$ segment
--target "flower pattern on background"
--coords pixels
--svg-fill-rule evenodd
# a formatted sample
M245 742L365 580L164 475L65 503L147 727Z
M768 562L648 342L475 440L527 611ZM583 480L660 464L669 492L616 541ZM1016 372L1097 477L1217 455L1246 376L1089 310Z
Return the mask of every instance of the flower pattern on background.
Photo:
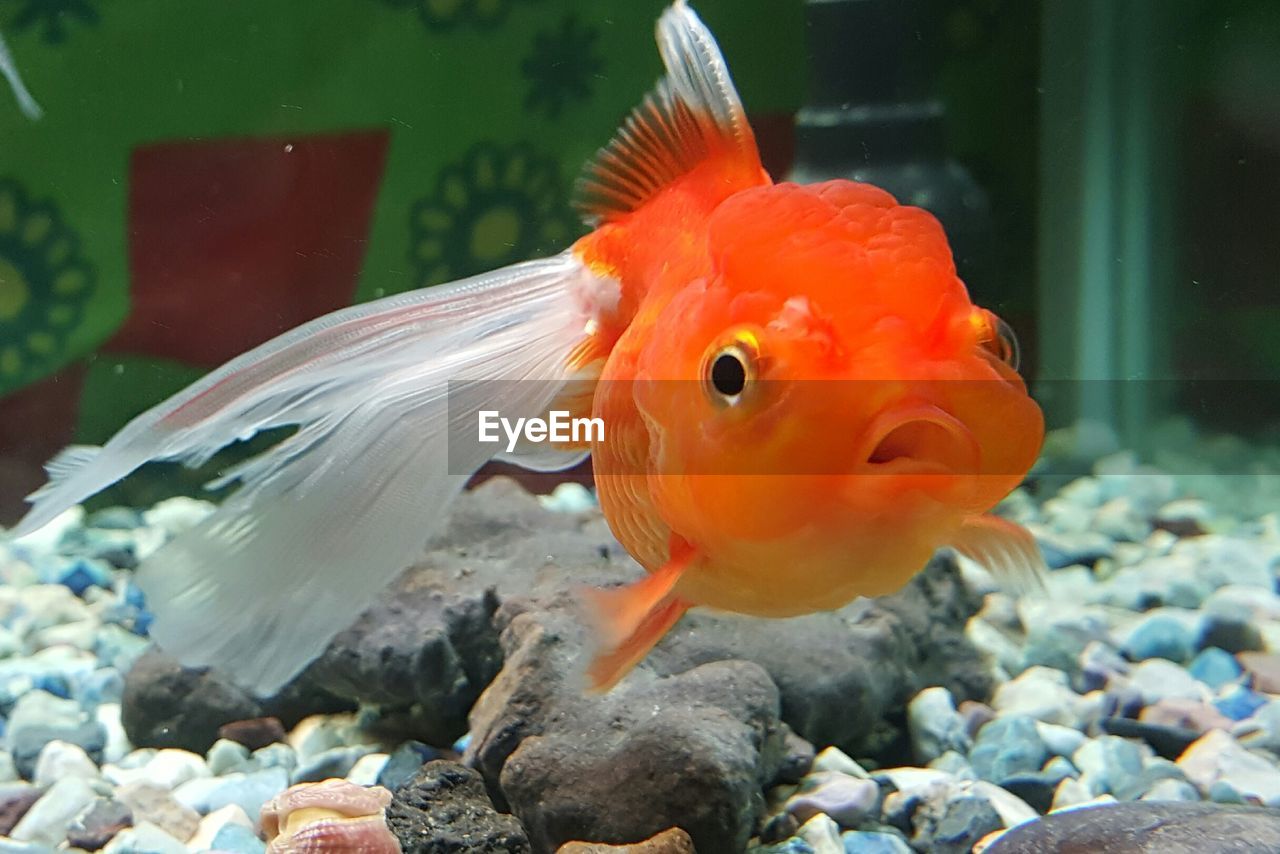
M521 63L522 74L530 84L525 105L531 110L541 110L553 118L558 117L568 101L573 100L588 101L591 95L593 79L604 71L604 63L594 50L598 34L595 28L583 24L575 15L569 15L564 18L559 28L535 34L532 51Z
M51 203L31 201L21 186L10 178L0 178L0 393L10 391L45 374L56 366L65 346L67 335L80 322L86 300L95 287L95 272L80 253L78 236L64 224Z
M59 44L67 39L70 24L96 26L101 18L92 0L4 0L4 5L11 8L16 6L18 10L9 16L8 24L15 31L23 31L36 27L41 27L41 38L48 44Z
M417 287L442 283L561 250L580 232L554 159L537 154L528 144L519 143L507 149L483 142L469 151L460 162L446 167L440 173L435 191L416 202L410 216L410 260L414 268Z
M414 8L425 25L431 30L447 30L464 23L470 23L483 28L492 28L502 23L514 2L529 2L529 0L381 0L386 4L395 8Z

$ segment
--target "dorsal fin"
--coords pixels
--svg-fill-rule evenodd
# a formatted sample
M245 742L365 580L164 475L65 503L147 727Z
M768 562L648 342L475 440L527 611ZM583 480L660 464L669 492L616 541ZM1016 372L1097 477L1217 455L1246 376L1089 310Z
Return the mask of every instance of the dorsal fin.
M590 225L615 219L640 207L656 193L713 156L740 157L744 166L760 168L754 137L718 46L708 29L683 0L678 0L660 16L655 32L667 75L630 115L612 141L590 163L578 183L575 203Z

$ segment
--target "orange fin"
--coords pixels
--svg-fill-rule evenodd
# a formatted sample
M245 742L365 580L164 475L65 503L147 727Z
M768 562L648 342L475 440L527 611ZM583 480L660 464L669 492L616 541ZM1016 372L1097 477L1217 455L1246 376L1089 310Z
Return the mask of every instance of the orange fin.
M680 618L691 605L672 593L674 586L694 555L691 550L638 581L620 588L592 589L583 591L601 648L588 667L591 690L601 692L609 690L646 655L661 638Z
M651 94L633 111L610 144L601 150L593 163L589 164L578 184L575 203L590 225L607 222L637 209L658 192L712 157L727 157L738 161L752 179L761 172L758 152L743 106L713 36L683 0L677 0L658 20L656 36L667 73Z
M1046 589L1045 578L1048 570L1038 546L1032 534L1020 525L996 515L969 516L951 544L957 551L985 567L1003 589L1016 593L1042 592Z

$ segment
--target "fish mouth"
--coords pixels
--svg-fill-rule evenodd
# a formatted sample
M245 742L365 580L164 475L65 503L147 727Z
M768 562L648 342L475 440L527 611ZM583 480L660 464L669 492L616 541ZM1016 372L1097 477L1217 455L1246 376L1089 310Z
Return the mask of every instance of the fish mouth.
M936 406L929 404L909 404L896 407L876 417L865 435L863 459L869 472L879 474L957 474L976 471L979 458L979 448L973 435L959 419Z

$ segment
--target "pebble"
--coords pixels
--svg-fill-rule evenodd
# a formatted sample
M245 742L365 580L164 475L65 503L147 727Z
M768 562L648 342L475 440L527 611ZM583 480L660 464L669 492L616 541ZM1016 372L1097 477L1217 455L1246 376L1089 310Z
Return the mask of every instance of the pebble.
M844 850L843 841L840 835L840 829L834 820L827 816L819 813L804 823L796 833L796 837L807 843L815 854L843 854Z
M181 785L174 792L175 800L200 814L211 812L229 804L238 804L248 815L257 815L264 803L290 786L288 771L279 767L271 767L248 773L237 772L214 778L195 779Z
M379 774L376 784L394 791L413 777L422 766L428 762L440 758L440 753L436 749L416 740L410 740L402 743L391 753Z
M216 838L221 830L229 825L238 825L250 831L254 828L254 823L240 806L233 804L229 804L202 817L195 832L186 842L189 848L196 851L214 848Z
M1136 798L1141 792L1144 759L1152 754L1148 748L1145 754L1138 743L1113 735L1104 735L1085 742L1072 758L1072 762L1081 772L1080 781L1085 784L1094 796L1109 792L1121 801Z
M927 764L947 751L967 752L972 744L963 719L957 711L951 693L944 687L932 687L919 692L909 703L907 709L907 724L916 760Z
M214 838L212 848L218 852L229 852L229 854L264 854L267 845L251 829L243 827L238 824L227 824L220 829Z
M173 790L191 780L211 777L211 773L203 758L197 754L188 751L172 748L157 750L142 766L134 768L123 768L108 765L103 768L103 775L117 786L132 782L147 782L167 790Z
M1068 674L1058 670L1041 666L1032 666L1012 680L998 687L992 699L992 707L1002 715L1024 715L1043 722L1071 726L1079 720L1079 696L1070 688Z
M339 746L318 752L301 762L290 775L291 783L316 782L331 778L344 778L361 758L376 751L375 747L367 745Z
M222 738L214 743L207 752L205 758L206 765L210 773L214 776L219 776L229 772L256 770L256 764L248 748L238 742Z
M1268 806L1280 806L1280 771L1274 764L1244 748L1229 734L1217 729L1208 732L1189 747L1177 762L1189 780L1206 793L1217 782L1226 783L1246 797L1255 796Z
M1049 751L1039 734L1035 720L1025 715L1012 715L995 719L983 727L969 756L974 771L983 779L999 784L1006 779L1015 775L1039 771L1048 757Z
M1134 665L1128 680L1141 694L1144 704L1151 705L1163 699L1175 698L1179 699L1206 700L1210 699L1210 691L1184 668L1174 662L1158 658L1147 660Z
M842 834L843 850L844 854L912 854L912 849L904 839L891 833L872 831L848 831Z
M115 790L115 798L130 809L136 821L148 821L178 839L188 839L197 829L201 817L198 812L180 803L168 789L152 783L141 781L124 784Z
M1186 781L1166 778L1156 782L1140 799L1146 801L1167 801L1165 800L1195 802L1200 801L1200 794L1196 787Z
M238 721L225 724L218 729L219 737L241 744L250 750L256 750L278 742L285 742L286 732L278 718L269 716Z
M1070 757L1083 743L1086 737L1083 733L1072 727L1036 721L1036 730L1047 749L1052 753L1064 757Z
M103 850L105 854L137 854L142 851L148 854L186 854L189 848L181 841L154 824L146 821L140 821L133 826L122 831L111 840Z
M813 773L803 780L797 792L786 801L784 809L791 814L803 825L818 814L825 814L845 828L855 828L876 809L881 791L875 781L853 777L836 771Z
M14 840L58 845L65 839L68 828L74 818L98 796L87 781L78 777L69 777L54 783L27 811L9 834Z
M1194 653L1195 637L1178 619L1158 613L1139 622L1125 639L1121 648L1123 652L1130 660L1139 661L1155 658L1161 658L1180 663L1189 660Z
M1239 653L1236 657L1245 672L1251 677L1253 685L1257 690L1272 694L1280 694L1280 654L1264 652L1246 651Z
M942 818L933 830L928 850L942 854L969 854L975 844L986 835L1003 827L1000 817L993 806L983 798L969 796L955 799L947 804Z
M1269 702L1266 697L1244 686L1237 686L1215 700L1212 705L1221 715L1233 721L1241 721L1249 718ZM1224 729L1230 729L1228 724Z
M1210 646L1201 650L1188 666L1188 672L1195 678L1214 690L1239 678L1242 673L1242 668L1234 655L1222 649Z
M132 825L133 821L132 813L125 805L113 799L99 797L78 814L69 826L66 838L71 846L93 851L99 850L104 846L122 830Z
M88 780L96 779L99 775L98 767L85 751L77 745L55 740L46 744L40 753L35 766L33 781L38 786L47 787L61 779L68 777L78 777Z
M102 725L88 716L75 701L60 698L42 690L33 690L19 697L9 716L4 744L12 756L19 772L25 777L32 777L40 753L49 742L58 740L79 746L91 757L100 757L106 741L106 733Z
M826 771L836 771L856 778L870 779L871 775L858 763L838 748L834 747L827 747L816 754L812 767L813 772Z
M351 782L364 786L370 786L377 785L382 772L390 758L388 753L375 752L364 755L352 766L345 778Z

